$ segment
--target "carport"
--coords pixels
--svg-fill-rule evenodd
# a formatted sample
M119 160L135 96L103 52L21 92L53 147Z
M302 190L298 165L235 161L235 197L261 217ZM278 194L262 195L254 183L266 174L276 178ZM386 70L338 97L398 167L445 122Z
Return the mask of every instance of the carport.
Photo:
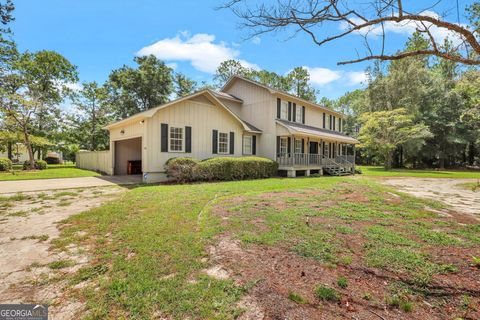
M114 148L114 174L117 175L138 174L142 174L142 137L128 139L115 141Z

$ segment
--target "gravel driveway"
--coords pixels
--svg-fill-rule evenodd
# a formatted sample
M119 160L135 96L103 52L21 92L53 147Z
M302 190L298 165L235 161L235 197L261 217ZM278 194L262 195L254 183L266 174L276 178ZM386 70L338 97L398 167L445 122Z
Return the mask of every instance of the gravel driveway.
M427 198L437 200L451 206L454 210L465 213L474 215L480 218L480 191L474 191L463 188L460 184L471 182L475 182L478 180L472 179L457 179L435 178L388 178L383 181L384 184L395 187L397 190L405 192L418 197Z

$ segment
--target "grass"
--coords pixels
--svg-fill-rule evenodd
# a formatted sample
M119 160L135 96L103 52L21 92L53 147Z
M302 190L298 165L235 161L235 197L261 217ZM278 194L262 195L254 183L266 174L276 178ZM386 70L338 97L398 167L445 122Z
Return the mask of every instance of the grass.
M457 246L467 248L480 244L480 224L462 225L440 221L436 213L429 211L425 207L441 208L441 204L414 198L404 194L392 195L393 191L370 180L333 177L329 178L270 179L250 181L183 185L141 186L131 190L117 200L67 219L60 238L53 240L55 247L62 249L72 244L88 248L92 262L70 277L69 282L73 285L83 282L90 283L79 294L86 303L89 319L108 318L154 318L160 310L163 317L177 319L234 319L242 310L235 304L250 289L229 279L223 280L207 276L202 270L209 267L207 248L217 241L216 236L228 233L247 247L262 246L276 246L332 269L341 266L342 277L335 276L329 283L343 289L357 283L349 276L349 264L366 269L374 268L392 272L408 280L407 286L426 288L433 276L456 271L456 265L444 264L427 252L432 246L446 248ZM306 300L302 297L313 294L320 300L337 301L341 295L330 286L321 285L304 294L300 288L292 287L285 297L299 304ZM359 245L357 249L349 249L352 241Z
M466 190L470 190L476 192L480 191L480 180L476 182L474 182L459 184L460 185L457 185Z
M424 169L393 169L387 170L383 167L377 166L358 166L362 171L362 176L383 177L410 177L433 178L480 178L480 170L446 170Z
M335 289L322 285L318 286L315 290L315 296L319 299L323 301L339 301L340 297L340 295Z
M32 171L28 170L22 170L22 166L15 165L13 170L9 172L0 172L0 181L26 180L41 179L67 178L99 176L100 174L96 172L88 170L76 168L72 163L67 165L48 165L48 168L45 170L36 170Z

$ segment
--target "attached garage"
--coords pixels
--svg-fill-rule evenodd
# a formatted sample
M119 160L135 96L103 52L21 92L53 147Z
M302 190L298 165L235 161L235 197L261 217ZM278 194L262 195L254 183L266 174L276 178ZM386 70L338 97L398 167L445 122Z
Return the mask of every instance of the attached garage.
M114 150L115 150L114 159L114 174L117 175L138 174L142 174L142 137L127 139L123 140L115 141Z

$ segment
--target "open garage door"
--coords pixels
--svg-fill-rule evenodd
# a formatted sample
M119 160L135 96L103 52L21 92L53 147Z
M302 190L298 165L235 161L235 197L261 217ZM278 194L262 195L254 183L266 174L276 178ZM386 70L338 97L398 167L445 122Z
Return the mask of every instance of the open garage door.
M118 141L115 141L115 159L114 174L117 175L138 174L142 174L142 137L138 138L135 138Z

